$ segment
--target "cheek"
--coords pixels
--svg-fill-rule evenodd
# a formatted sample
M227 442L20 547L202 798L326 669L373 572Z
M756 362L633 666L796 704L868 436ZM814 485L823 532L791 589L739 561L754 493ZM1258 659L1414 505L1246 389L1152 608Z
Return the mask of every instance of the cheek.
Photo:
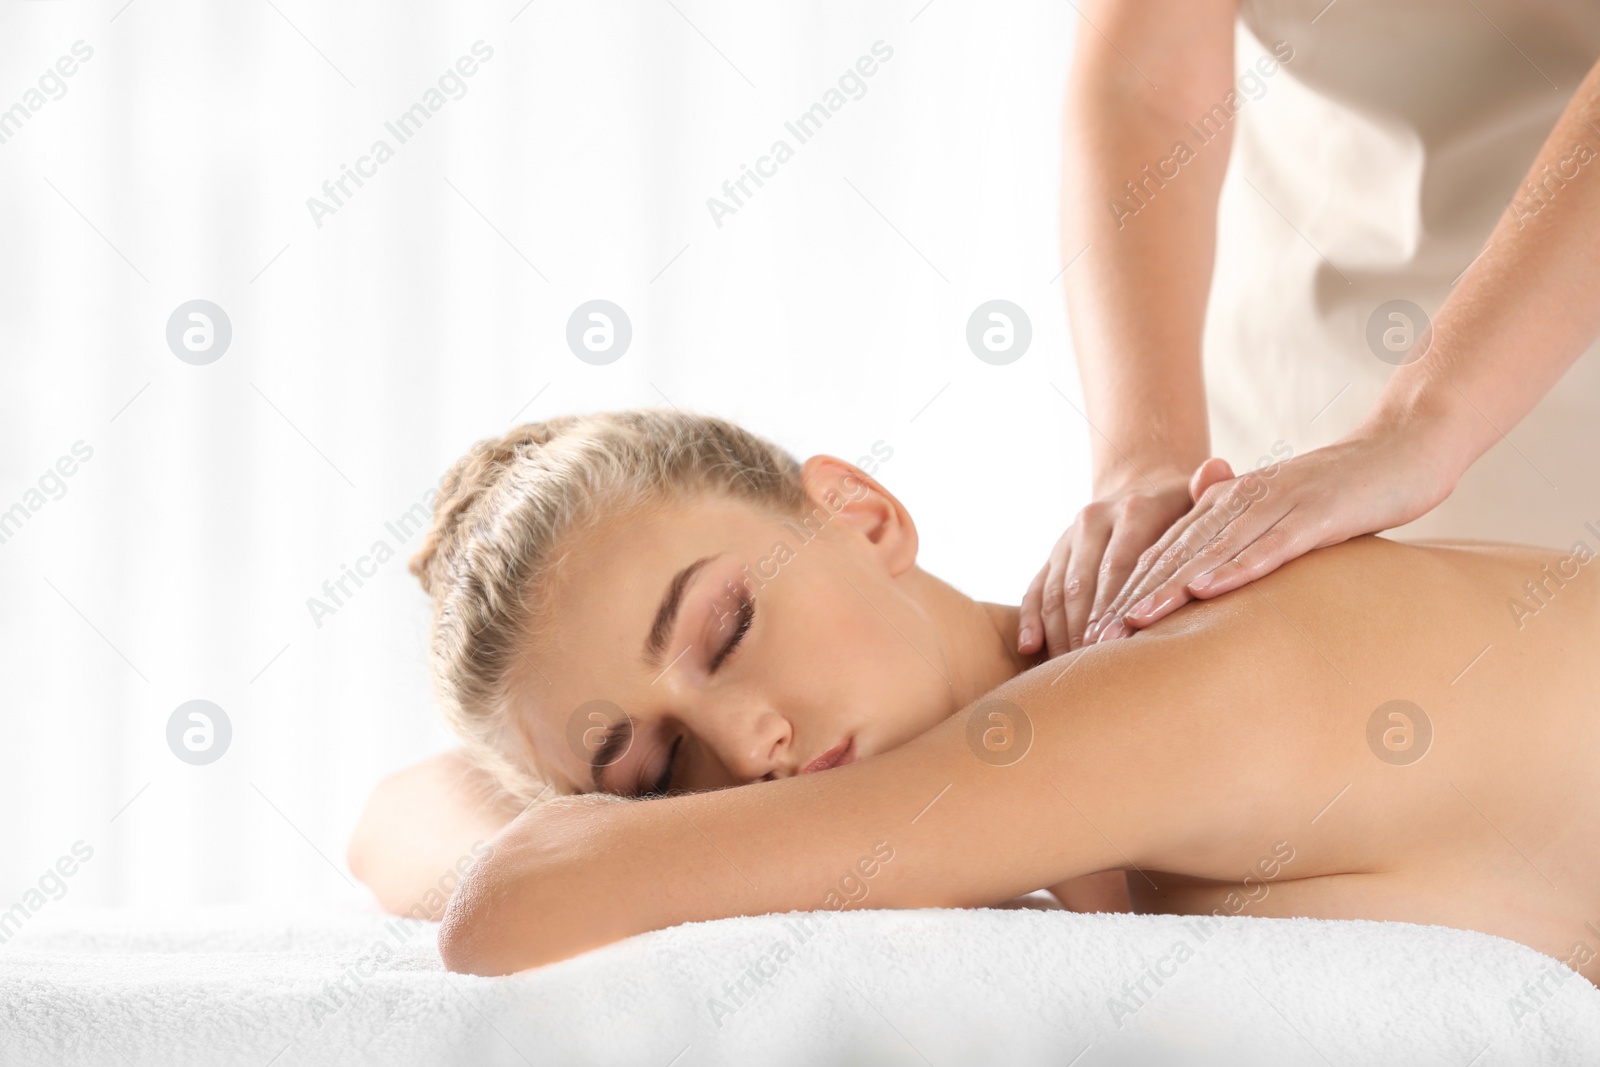
M860 594L841 582L843 596L833 589L809 602L805 627L809 684L826 686L830 701L856 719L863 730L872 723L874 739L881 748L892 747L919 735L953 713L947 681L948 667L928 620L899 601L891 592L861 588ZM829 665L819 672L815 664ZM870 605L862 594L872 597Z
M839 579L810 586L793 602L801 638L814 663L826 663L829 671L853 678L903 672L903 655L916 655L894 628L907 629L898 609L881 590L864 586L859 579L852 578L856 588Z

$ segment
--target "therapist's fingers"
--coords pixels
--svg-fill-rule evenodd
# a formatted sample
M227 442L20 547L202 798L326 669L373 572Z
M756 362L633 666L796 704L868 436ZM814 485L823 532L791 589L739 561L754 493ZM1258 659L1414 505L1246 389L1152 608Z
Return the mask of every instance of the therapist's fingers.
M1191 499L1198 504L1205 492L1213 485L1233 479L1235 475L1229 463L1221 457L1213 457L1201 464L1192 475L1189 484Z
M1123 613L1125 626L1141 629L1160 620L1195 597L1191 589L1192 583L1206 588L1203 578L1211 572L1233 560L1274 527L1289 512L1247 505L1241 513L1198 548L1190 558Z
M1042 618L1042 604L1043 590L1049 574L1051 563L1048 558L1025 592L1019 611L1019 626L1018 645L1019 651L1025 654L1031 653L1043 645L1045 640Z
M1145 515L1146 522L1140 522L1133 516L1114 534L1106 552L1107 560L1103 567L1084 641L1092 644L1104 629L1115 621L1119 611L1135 601L1129 596L1144 580L1165 551L1198 517L1197 509L1190 508L1175 516L1165 513ZM1197 504L1210 486L1234 478L1231 466L1222 458L1214 457L1201 464L1190 477L1186 486L1191 504Z
M1019 613L1019 651L1027 655L1044 647L1049 658L1067 651L1068 645L1066 614L1064 600L1067 569L1071 558L1074 541L1082 521L1081 515L1079 520L1067 529L1057 541L1039 575L1025 596L1023 611ZM1025 641L1020 634L1023 629L1029 630Z
M1120 616L1121 604L1129 602L1126 592L1140 583L1164 551L1165 546L1159 542L1140 554L1134 568L1119 587L1105 589L1108 602L1102 607L1097 606L1095 615L1085 634L1085 644L1095 644L1109 629L1121 627Z
M1133 571L1117 592L1086 637L1091 643L1101 639L1113 630L1126 630L1119 625L1121 614L1143 594L1164 578L1177 564L1171 564L1174 552L1183 552L1183 539L1205 511L1198 506L1175 521L1153 546L1140 556Z
M1100 566L1113 532L1112 505L1096 502L1086 506L1075 526L1073 543L1064 575L1061 603L1067 644L1060 651L1069 651L1082 645L1091 607L1095 597ZM1052 655L1058 654L1052 643Z
M1246 482L1242 479L1214 483L1204 491L1194 509L1174 526L1156 547L1160 550L1154 562L1146 563L1122 590L1108 613L1108 623L1097 635L1096 640L1131 634L1132 621L1127 615L1136 607L1155 610L1141 618L1145 625L1152 623L1190 599L1182 584L1171 584L1175 574L1186 573L1185 582L1230 557L1217 555L1222 549L1214 543L1232 525L1249 511L1251 503Z
M1104 623L1095 637L1096 641L1131 635L1132 631L1125 618L1129 610L1166 585L1179 570L1193 560L1195 553L1194 542L1203 540L1201 522L1207 515L1202 512L1184 520L1183 528L1153 559L1147 558L1140 574L1136 574L1119 594L1105 616Z
M1299 509L1292 509L1269 529L1254 540L1235 557L1189 582L1186 589L1198 599L1208 599L1238 588L1270 573L1285 563L1323 544L1319 541L1314 543L1314 524L1303 518Z
M1093 600L1080 644L1091 643L1093 634L1119 592L1139 565L1143 553L1163 534L1168 523L1166 514L1143 507L1134 506L1130 500L1119 523L1113 529L1104 550L1097 574Z

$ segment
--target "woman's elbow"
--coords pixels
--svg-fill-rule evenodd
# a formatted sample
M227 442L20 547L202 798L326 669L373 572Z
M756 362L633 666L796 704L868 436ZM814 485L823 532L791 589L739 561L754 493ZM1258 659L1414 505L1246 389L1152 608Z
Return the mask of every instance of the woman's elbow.
M506 975L565 960L624 938L643 929L632 924L630 907L594 908L596 894L560 872L545 868L536 873L510 859L502 864L493 860L473 868L456 888L445 909L438 936L438 948L443 965L451 972L487 976Z
M438 935L438 951L446 970L456 973L490 976L508 974L520 968L506 960L504 949L507 939L495 937L495 931L500 924L495 921L490 903L494 896L485 883L492 877L481 868L469 873L456 888L444 910Z
M493 966L481 950L481 939L477 937L469 920L453 908L447 907L439 932L437 946L441 960L446 970L454 973L487 976L511 973Z
M531 899L526 881L516 876L506 865L482 860L463 877L445 906L438 936L438 950L445 968L451 972L487 976L501 976L536 967L562 957L558 947L549 943L545 933L555 926L547 913L547 904Z
M633 852L624 839L616 836L609 819L629 809L618 809L619 799L602 800L592 795L557 798L529 808L494 839L491 852L465 872L445 908L438 943L441 959L449 971L482 975L504 975L563 960L660 925L649 911L647 896L632 892L632 874L609 866L605 857Z

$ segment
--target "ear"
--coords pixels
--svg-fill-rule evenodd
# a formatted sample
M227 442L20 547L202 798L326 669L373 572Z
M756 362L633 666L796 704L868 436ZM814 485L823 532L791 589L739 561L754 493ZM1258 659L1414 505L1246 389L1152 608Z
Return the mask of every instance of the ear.
M812 508L801 521L813 531L829 526L838 527L864 539L869 551L879 558L891 576L897 576L914 566L918 547L918 534L909 513L893 494L855 465L835 456L820 454L809 458L802 464L801 481Z

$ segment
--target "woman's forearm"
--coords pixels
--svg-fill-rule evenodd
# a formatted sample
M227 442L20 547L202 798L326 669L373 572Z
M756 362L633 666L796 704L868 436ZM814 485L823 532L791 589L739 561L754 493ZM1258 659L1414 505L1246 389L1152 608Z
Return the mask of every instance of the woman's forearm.
M1600 332L1600 67L1598 63L1582 82L1535 159L1526 180L1493 231L1485 251L1468 268L1436 314L1431 341L1420 359L1396 369L1365 429L1417 428L1441 446L1434 450L1449 462L1451 481L1505 435L1533 407Z
M1097 496L1124 487L1147 471L1191 471L1210 454L1200 348L1215 245L1218 196L1231 145L1232 116L1225 103L1232 90L1235 4L1207 0L1181 8L1117 2L1083 4L1064 117L1061 233L1065 291L1073 342L1088 408ZM1207 120L1215 135L1201 144L1185 124ZM1174 154L1178 141L1192 150L1180 163Z
M642 802L587 794L533 806L490 843L494 854L467 877L451 901L440 934L440 953L450 970L499 975L567 958L636 934L687 922L796 910L991 906L1046 886L1121 867L1155 868L1176 859L1207 877L1249 867L1262 841L1281 836L1282 796L1303 785L1320 738L1270 726L1283 715L1269 671L1254 667L1255 690L1195 680L1206 674L1244 674L1264 646L1301 640L1288 627L1246 650L1243 641L1187 642L1154 636L1086 648L1066 674L1064 656L1024 672L903 746L830 771Z
M996 905L1055 882L1125 864L1124 854L1077 816L1059 788L1083 801L1103 787L1085 779L1099 773L1068 760L1069 720L1086 721L1088 714L1067 683L1051 688L1053 673L1039 667L992 692L1026 713L1030 725L991 719L983 699L905 745L841 768L732 788L642 801L587 795L536 805L492 841L494 856L465 881L452 901L440 934L440 952L450 969L496 975L560 960L635 934L686 922L787 911ZM978 756L969 739L969 713L981 713L983 729L1032 731L1027 754L1009 766ZM1130 805L1095 821L1123 849L1139 853L1143 840Z

